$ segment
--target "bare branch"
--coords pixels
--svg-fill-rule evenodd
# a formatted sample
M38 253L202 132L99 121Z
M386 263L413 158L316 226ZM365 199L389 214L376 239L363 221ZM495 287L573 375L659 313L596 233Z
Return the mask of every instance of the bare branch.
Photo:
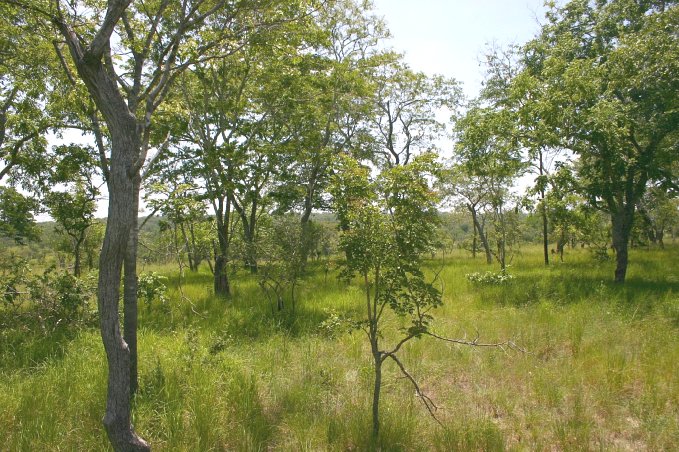
M485 343L479 342L479 337L478 330L476 336L473 340L446 338L430 331L426 331L421 334L427 335L446 342L477 347L495 347L501 349L504 353L508 349L519 351L523 353L528 353L527 351L510 340L496 343Z
M393 355L399 351L402 346L410 340L418 336L415 334L410 334L406 336L389 352L384 352L382 356L382 361L384 361L388 356Z
M438 408L434 403L430 397L423 393L419 385L412 375L408 371L398 358L392 353L384 353L385 357L391 358L397 365L400 369L405 378L409 380L415 388L416 394L420 399L433 419L440 425L443 426L440 420L436 417L435 412Z

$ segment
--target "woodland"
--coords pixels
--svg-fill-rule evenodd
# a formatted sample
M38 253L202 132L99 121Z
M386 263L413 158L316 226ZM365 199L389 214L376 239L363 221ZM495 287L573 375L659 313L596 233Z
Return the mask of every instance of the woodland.
M389 31L369 0L0 0L0 450L538 450L675 450L679 448L679 112L679 2L671 0L574 0L549 3L538 33L526 42L488 50L483 57L484 83L477 96L468 98L453 74L433 75L414 70L387 42Z

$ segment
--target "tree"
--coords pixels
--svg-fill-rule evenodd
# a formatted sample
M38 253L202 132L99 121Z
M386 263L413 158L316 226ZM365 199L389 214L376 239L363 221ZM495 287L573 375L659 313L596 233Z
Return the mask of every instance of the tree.
M534 187L529 190L530 195L539 195L539 209L542 221L543 254L545 265L549 265L549 225L548 210L546 198L549 187L548 183L550 154L555 155L559 142L553 131L548 127L543 119L551 113L549 107L540 102L541 86L540 81L521 69L531 62L521 59L521 48L513 45L506 50L492 49L486 56L487 72L480 98L494 110L502 113L510 119L504 123L504 134L513 137L514 145L523 151L527 170L537 174Z
M324 198L333 172L333 156L342 153L364 158L371 154L373 145L369 123L374 112L375 86L375 69L393 56L379 49L379 42L388 35L383 21L372 12L372 2L365 0L340 0L331 5L318 17L318 26L323 32L321 38L309 44L315 51L301 55L291 69L288 76L280 79L279 98L285 105L277 110L290 132L290 154L278 176L277 184L272 196L280 212L296 211L300 214L301 233L307 237L312 231L311 216L314 209L328 209ZM309 250L303 250L302 261L306 266ZM299 243L307 243L308 239L301 237Z
M189 183L180 183L168 173L163 171L162 175L171 177L163 179L167 182L157 182L150 185L146 193L147 205L162 214L161 229L166 228L172 231L174 247L177 252L177 258L180 263L180 273L183 277L183 263L184 253L188 263L190 271L197 272L201 263L206 260L213 269L210 259L211 254L210 245L209 229L213 222L207 217L207 205L200 195L198 187ZM162 198L155 198L160 194Z
M448 169L442 179L444 192L448 198L450 198L454 205L460 205L471 214L473 231L472 252L473 257L476 258L477 242L477 237L481 242L485 255L487 264L492 264L492 255L486 232L486 219L485 210L490 198L489 184L483 175L473 175L468 173L461 164Z
M26 240L37 240L39 237L39 230L34 220L32 213L38 209L38 204L36 200L26 197L13 188L0 186L0 236L8 237L19 244L24 244Z
M426 277L421 268L422 257L435 249L437 228L439 221L438 209L439 193L431 187L438 176L440 168L433 153L426 153L411 159L408 163L384 169L374 180L370 176L370 168L347 156L338 157L337 168L332 184L333 205L340 221L347 225L341 232L339 246L347 255L341 274L348 279L359 277L365 296L365 317L354 322L352 326L362 330L366 335L370 344L374 374L372 406L372 430L374 439L378 437L380 430L379 411L383 366L388 359L394 362L403 376L412 384L418 397L433 417L436 407L398 357L398 353L409 341L427 336L454 343L476 346L504 346L515 347L513 343L483 344L476 339L472 341L444 338L432 330L433 310L442 304L441 292ZM407 325L401 329L401 336L390 346L384 346L387 321L390 313L407 321Z
M378 181L370 182L368 168L349 158L341 159L341 168L333 183L334 204L348 226L340 237L340 247L348 256L343 272L347 279L357 275L361 278L365 294L366 318L358 324L366 334L370 343L374 369L374 383L372 408L374 437L379 434L379 406L382 377L382 365L388 359L392 359L415 386L416 390L428 409L432 409L429 399L422 395L419 386L406 370L396 354L406 342L427 332L431 319L430 311L441 304L440 292L427 282L420 268L420 256L433 248L438 217L436 208L437 196L429 187L428 178L434 169L432 154L426 154L406 164L384 171ZM385 311L387 307L400 316L409 318L411 323L403 338L392 348L380 347ZM349 192L356 196L346 196Z
M421 153L432 151L437 148L437 141L445 135L446 125L436 117L443 112L451 113L455 111L462 96L460 88L456 81L439 75L430 77L423 73L413 71L398 59L386 61L376 72L375 76L377 87L374 98L375 112L373 119L374 136L376 141L374 160L379 165L389 167L407 164L415 156Z
M74 258L74 263L73 274L77 277L81 276L81 252L88 228L93 224L96 198L94 193L88 192L83 185L77 183L71 191L63 192L53 192L48 195L46 200L50 213L58 224L57 232L67 234L71 240L71 248Z
M523 170L525 165L521 157L520 146L516 137L513 133L513 124L514 116L507 110L483 105L483 99L478 99L470 104L468 109L455 125L457 140L454 159L458 163L447 182L449 193L462 197L472 216L474 224L484 246L488 263L490 263L490 255L494 255L504 273L507 263L507 250L513 232L509 227L507 215L510 198L508 188ZM489 209L493 222L496 247L491 247L487 231L479 220L478 208L484 206ZM461 182L460 188L455 186Z
M109 367L107 406L104 423L109 438L115 450L148 450L148 444L133 431L130 416L130 397L136 387L137 251L137 220L142 169L157 138L151 134L154 116L166 98L176 77L188 68L217 57L225 57L236 52L255 36L257 29L285 20L299 11L293 7L274 10L279 2L247 1L242 2L193 0L181 3L162 0L151 5L124 0L110 0L104 5L85 2L44 2L29 0L3 0L3 5L13 5L31 13L34 30L49 35L58 35L67 48L79 77L105 121L111 155L103 156L101 164L109 194L108 220L100 260L98 294L101 332ZM121 277L124 270L125 338L121 333L118 310Z
M640 201L637 208L642 220L645 232L650 242L664 248L664 238L666 231L670 230L679 223L679 201L661 187L656 186L648 189Z
M275 299L277 311L283 310L285 306L286 297L291 301L293 313L296 306L295 290L303 273L304 267L303 256L310 245L299 242L308 237L301 233L301 225L298 218L292 214L269 216L267 224L261 234L262 238L258 242L258 252L265 259L258 274L258 283L270 302L273 314Z
M0 6L0 73L0 182L10 176L17 177L20 172L36 173L42 166L42 156L47 152L44 134L53 123L45 108L48 91L45 78L35 76L36 73L49 72L44 66L54 63L50 54L51 46L49 41L40 37L31 40L31 46L26 46L24 34L28 32L29 12L3 3Z
M593 2L585 0L574 0L561 7L552 6L540 35L524 46L525 72L537 80L542 88L539 101L548 113L541 118L559 139L561 145L579 156L579 176L584 193L592 205L607 212L611 217L613 246L616 252L615 282L624 283L628 261L628 245L637 206L651 180L663 184L672 183L671 164L675 158L679 118L678 100L679 84L679 37L676 32L679 26L679 7L675 1L652 1L612 0Z
M95 221L96 202L99 195L99 191L95 179L97 175L97 165L91 149L75 145L57 147L55 154L60 157L54 168L50 172L49 179L52 186L63 184L71 187L66 191L57 191L53 190L46 194L45 202L53 219L58 223L57 232L65 234L70 238L71 248L74 258L74 275L78 278L81 274L81 253L82 247L87 237L87 231Z
M25 36L29 12L0 2L0 184L0 234L21 244L38 238L38 230L32 214L39 210L38 192L40 183L35 180L44 178L46 167L47 143L44 136L53 121L45 107L48 91L45 78L34 76L53 63L50 53L51 46L48 40L39 38L31 39L31 47L25 45ZM22 191L13 188L21 185Z

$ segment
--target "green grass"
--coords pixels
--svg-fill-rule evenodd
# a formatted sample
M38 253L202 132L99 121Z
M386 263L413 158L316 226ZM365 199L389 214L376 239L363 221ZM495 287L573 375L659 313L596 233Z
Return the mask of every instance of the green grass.
M480 259L474 260L462 253L426 263L430 272L439 271L445 302L436 314L435 330L443 335L472 338L478 332L483 341L515 340L528 353L461 347L422 338L403 349L402 360L438 406L439 425L429 417L409 385L391 364L386 364L382 401L382 433L378 441L371 438L370 407L372 372L368 343L362 334L321 328L330 311L342 314L362 313L360 288L337 281L332 274L325 280L322 270L312 274L302 283L296 310L274 313L252 277L241 272L233 278L234 295L227 301L213 297L210 273L185 274L180 292L173 267L152 268L169 276L169 306L140 306L140 391L135 401L134 428L158 450L314 450L441 450L679 450L679 254L676 246L664 250L632 250L627 282L623 287L612 284L613 263L595 264L586 250L569 250L565 262L543 267L538 249L528 248L515 258L509 272L516 278L503 286L478 286L467 282L464 274L487 269ZM35 331L2 331L0 340L0 450L100 450L108 447L101 425L105 402L106 369L98 331L88 328L79 332L46 337ZM389 320L395 331L400 320Z

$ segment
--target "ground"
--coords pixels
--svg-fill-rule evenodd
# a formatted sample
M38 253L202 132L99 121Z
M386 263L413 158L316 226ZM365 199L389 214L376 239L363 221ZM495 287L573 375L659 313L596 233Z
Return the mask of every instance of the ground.
M233 277L234 295L226 301L213 297L208 269L184 277L179 291L177 271L171 266L143 268L168 275L168 303L140 306L140 390L134 404L134 428L158 450L490 450L679 450L679 246L671 245L664 249L632 249L627 283L623 286L612 284L613 262L596 263L587 249L566 250L565 262L543 267L539 248L526 247L515 257L509 270L514 279L502 285L472 284L464 275L477 271L496 270L462 251L426 262L429 273L438 272L445 305L436 311L435 330L445 336L479 338L488 342L512 340L526 351L471 348L422 338L403 349L403 361L437 406L440 425L432 419L391 361L386 365L382 401L382 436L376 443L371 439L370 406L372 371L368 342L362 332L349 333L339 317L362 314L360 285L337 281L335 268L326 278L321 264L302 284L295 311L273 312L252 276L243 271ZM102 450L109 447L100 422L104 412L106 371L102 346L96 327L45 334L36 331L0 332L0 450ZM391 319L383 341L396 339L400 320Z

